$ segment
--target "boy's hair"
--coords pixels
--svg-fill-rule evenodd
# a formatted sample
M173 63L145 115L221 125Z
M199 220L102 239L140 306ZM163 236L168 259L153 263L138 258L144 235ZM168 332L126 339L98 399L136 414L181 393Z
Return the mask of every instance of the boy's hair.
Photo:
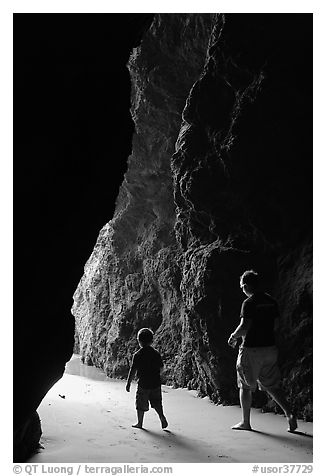
M154 334L152 330L148 328L143 328L138 331L137 337L140 343L144 345L147 345L152 343Z
M256 271L252 270L247 270L241 275L240 279L240 283L249 285L251 287L255 289L259 287L260 283L260 277Z

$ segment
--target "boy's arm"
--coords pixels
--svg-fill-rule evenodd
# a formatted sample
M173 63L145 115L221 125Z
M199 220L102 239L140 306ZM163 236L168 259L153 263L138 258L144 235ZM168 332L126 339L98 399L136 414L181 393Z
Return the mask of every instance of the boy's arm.
M127 380L126 389L127 392L131 391L130 390L131 381L132 381L136 374L137 369L134 362L134 359L133 359L131 368L130 368Z

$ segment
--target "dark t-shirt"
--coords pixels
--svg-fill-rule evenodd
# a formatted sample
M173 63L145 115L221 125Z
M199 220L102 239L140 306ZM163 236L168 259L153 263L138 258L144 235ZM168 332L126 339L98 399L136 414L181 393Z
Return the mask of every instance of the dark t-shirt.
M275 319L279 317L279 310L277 302L272 297L265 293L259 292L248 298L243 302L240 317L243 318L252 320L251 325L243 341L243 345L246 347L262 347L275 345L274 324Z
M161 385L160 372L161 367L163 367L163 363L160 353L150 346L145 346L140 349L134 354L133 359L132 366L137 369L138 383L141 388L147 389L151 389L159 387Z

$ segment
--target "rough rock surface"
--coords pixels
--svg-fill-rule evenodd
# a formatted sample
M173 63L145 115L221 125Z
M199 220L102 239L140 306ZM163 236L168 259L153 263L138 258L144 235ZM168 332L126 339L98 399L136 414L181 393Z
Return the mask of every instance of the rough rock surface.
M156 331L155 346L162 352L166 365L166 381L175 385L198 389L202 395L209 395L215 402L234 403L237 398L234 366L236 353L226 346L227 337L238 321L242 296L239 287L239 275L248 267L256 269L266 277L266 288L279 300L283 317L279 343L284 385L298 414L308 419L312 419L312 275L311 220L311 15L293 14L157 14L139 49L134 51L130 66L133 82L133 115L136 125L132 155L117 199L114 217L102 230L74 297L74 308L79 349L85 362L102 368L111 376L126 377L132 354L137 346L135 336L139 327L148 326ZM256 396L258 404L266 403Z
M204 65L212 20L211 15L157 15L150 29L142 40L143 47L136 49L129 63L133 84L133 117L136 128L133 143L133 150L117 201L113 220L102 229L91 257L85 267L85 274L75 294L73 312L76 318L77 332L81 353L86 363L99 366L112 376L126 376L133 353L137 346L134 332L141 327L149 326L156 331L156 344L164 355L168 379L179 386L188 383L189 375L183 369L186 353L184 347L189 339L180 289L181 277L179 260L183 257L176 241L174 227L176 217L173 196L173 180L170 164L181 123L181 113L191 86L198 77Z

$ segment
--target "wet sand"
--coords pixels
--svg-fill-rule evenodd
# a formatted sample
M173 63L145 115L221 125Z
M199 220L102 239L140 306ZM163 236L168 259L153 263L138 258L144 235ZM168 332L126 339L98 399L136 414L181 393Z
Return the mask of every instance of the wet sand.
M156 413L152 409L145 414L143 430L132 428L132 424L136 423L136 414L134 406L136 383L132 384L130 394L125 391L125 381L107 378L100 370L81 364L79 356L74 355L66 367L66 372L61 380L54 385L41 404L38 410L42 423L43 435L41 441L44 448L30 459L29 463L73 463L82 462L105 463L248 463L312 463L312 423L299 421L298 432L288 434L286 420L283 416L263 413L256 409L252 409L252 425L254 432L231 430L231 426L241 420L241 407L234 406L226 407L214 405L208 398L198 398L196 392L162 386L164 410L169 423L167 430L162 430Z

